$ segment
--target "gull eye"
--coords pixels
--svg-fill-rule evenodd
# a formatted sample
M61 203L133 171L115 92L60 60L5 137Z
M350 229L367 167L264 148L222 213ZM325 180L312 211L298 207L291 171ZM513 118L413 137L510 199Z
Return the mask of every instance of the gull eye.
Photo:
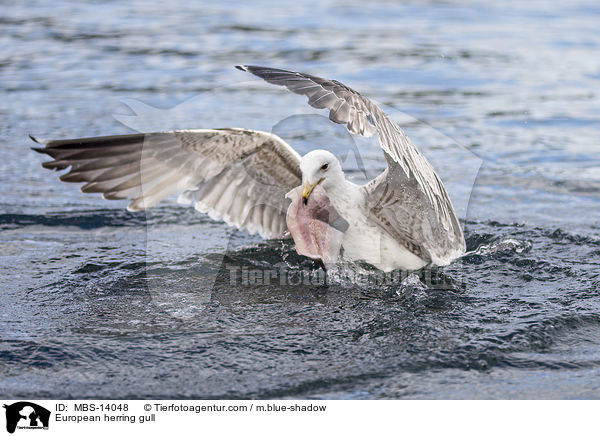
M323 170L323 171L328 169L329 164L327 163L325 163L325 164L321 166L321 170Z

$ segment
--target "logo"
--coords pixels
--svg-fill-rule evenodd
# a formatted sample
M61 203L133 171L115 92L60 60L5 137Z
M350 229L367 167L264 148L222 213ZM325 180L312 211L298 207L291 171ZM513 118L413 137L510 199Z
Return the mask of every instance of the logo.
M51 412L48 410L34 403L22 401L3 406L6 410L6 428L9 433L14 433L16 429L48 429Z

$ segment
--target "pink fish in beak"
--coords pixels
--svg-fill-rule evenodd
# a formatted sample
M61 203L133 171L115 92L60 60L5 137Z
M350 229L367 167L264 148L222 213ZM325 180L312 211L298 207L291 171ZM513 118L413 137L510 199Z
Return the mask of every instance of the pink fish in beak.
M320 184L315 184L307 195L302 195L306 193L306 189L301 186L294 189L286 194L286 198L293 200L287 210L286 220L287 226L294 240L297 253L323 262L326 266L336 262L339 257L344 233L348 227L347 221L342 218L331 203L327 194Z

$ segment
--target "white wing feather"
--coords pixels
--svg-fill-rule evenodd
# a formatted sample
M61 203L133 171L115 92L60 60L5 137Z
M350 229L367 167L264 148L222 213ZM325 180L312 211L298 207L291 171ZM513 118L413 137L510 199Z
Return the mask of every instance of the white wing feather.
M213 218L267 238L281 238L286 231L285 216L289 202L284 193L301 184L300 155L278 136L259 130L231 129L202 129L63 140L41 141L46 147L34 149L55 159L42 165L47 168L60 170L70 167L69 171L61 176L61 180L71 182L87 182L82 188L82 192L99 192L107 199L131 199L128 209L134 211L151 207L168 196L179 193L181 202L194 204L197 209Z
M465 251L465 242L461 227L443 183L427 160L397 124L373 102L340 82L297 72L256 66L238 66L239 69L250 72L270 83L285 87L297 94L306 95L310 106L329 109L329 118L334 122L346 125L350 132L366 136L377 134L389 167L385 172L364 187L367 198L368 217L417 255L440 264L446 263Z

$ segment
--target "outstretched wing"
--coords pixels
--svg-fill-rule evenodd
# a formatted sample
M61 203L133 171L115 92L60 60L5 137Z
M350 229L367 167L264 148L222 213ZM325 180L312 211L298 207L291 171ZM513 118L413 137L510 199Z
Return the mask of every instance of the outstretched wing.
M166 197L175 194L180 194L179 201L194 204L199 211L206 213L214 219L221 219L229 224L267 238L282 237L286 230L285 215L290 201L284 197L288 191L301 184L300 155L276 135L260 131L230 128L226 129L202 129L63 140L39 141L32 137L37 142L44 144L44 148L33 149L50 156L55 160L43 163L43 167L58 170L71 169L59 179L68 182L86 182L81 191L89 193L102 193L105 199L131 199L128 209L134 211L151 207Z
M388 162L388 170L365 186L370 218L398 240L406 241L407 248L424 258L429 258L436 263L445 263L465 250L464 236L449 197L441 181L430 164L396 123L372 101L338 81L325 79L307 74L284 70L254 66L237 66L242 70L250 72L270 83L283 86L297 94L306 95L311 106L330 110L329 117L333 122L346 125L350 132L366 136L378 133L379 141ZM419 206L415 210L412 205Z

